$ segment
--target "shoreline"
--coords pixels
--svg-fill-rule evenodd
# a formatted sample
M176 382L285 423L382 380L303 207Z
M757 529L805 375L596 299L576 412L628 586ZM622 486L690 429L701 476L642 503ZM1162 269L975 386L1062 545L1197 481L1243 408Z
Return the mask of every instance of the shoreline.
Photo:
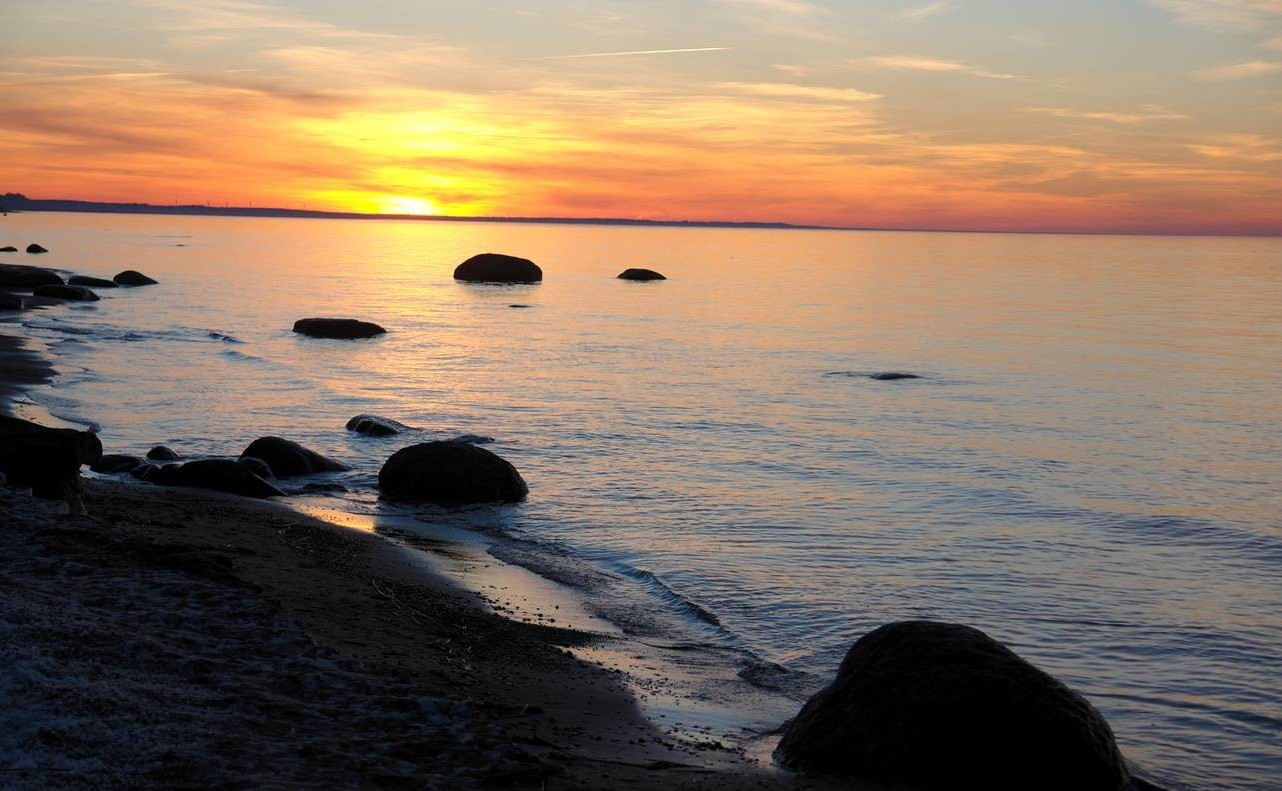
M62 516L54 505L0 486L0 513L8 526L0 542L11 561L0 574L0 626L17 638L6 641L9 665L20 669L3 696L22 703L8 735L0 739L0 769L18 781L46 788L183 787L292 777L304 785L351 786L409 787L444 782L450 787L590 788L825 789L830 781L794 776L760 760L768 745L729 747L717 739L667 733L641 711L636 671L647 671L655 697L664 696L670 668L647 666L628 639L540 622L537 614L557 606L538 598L521 607L513 590L486 595L446 566L503 566L544 580L531 572L448 542L421 546L308 515L306 507L91 477L86 482L87 517ZM0 335L0 370L16 372L0 399L0 409L9 412L23 389L49 383L54 366L12 336ZM216 712L170 699L175 695L193 700L219 695L223 707ZM343 700L334 707L316 705L311 693L323 689ZM142 759L115 754L136 744L150 745ZM350 762L314 761L309 756L336 751ZM270 749L240 735L271 733ZM606 666L609 659L638 662L626 669ZM182 629L173 630L173 612L181 613ZM271 754L270 775L257 766Z

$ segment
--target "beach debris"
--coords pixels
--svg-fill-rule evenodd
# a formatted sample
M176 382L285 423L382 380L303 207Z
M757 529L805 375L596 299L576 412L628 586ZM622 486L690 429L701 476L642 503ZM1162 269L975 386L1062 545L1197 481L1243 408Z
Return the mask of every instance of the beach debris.
M362 414L353 417L346 424L346 429L361 434L372 436L388 436L398 434L411 429L407 426L389 418L368 414Z
M403 448L390 457L379 472L379 488L385 498L396 501L413 501L443 504L461 504L520 501L528 495L528 486L514 466L492 452L468 443L448 441L434 441Z
M34 296L41 297L48 297L73 301L98 301L99 297L95 292L82 286L66 285L41 285L34 288Z
M135 270L125 270L114 276L113 281L120 286L130 286L132 287L159 284L157 281Z
M785 767L845 776L896 787L927 788L971 787L1005 791L1035 787L1049 791L1124 791L1131 787L1129 775L1107 722L1084 698L977 629L951 623L908 621L885 625L859 639L848 652L833 684L815 695L788 726L774 756Z
M91 471L98 473L120 473L129 472L143 465L144 461L136 456L120 454L104 454L97 463L91 465Z
M83 275L74 275L67 280L69 285L82 286L98 288L115 288L119 285L112 280Z
M653 270L642 268L628 268L618 275L617 278L626 280L637 281L644 281L667 280L666 276Z
M182 458L177 452L165 446L158 445L150 449L146 455L146 459L154 461L173 461Z
M26 247L26 253L35 254L47 253L48 249L36 243L31 243Z
M81 464L97 464L102 456L102 444L93 432L50 428L17 418L0 416L0 470L13 485L30 487L34 496L43 499L64 500L73 514L85 514L82 498L83 485L80 475Z
M270 481L276 477L270 465L261 459L250 456L241 456L238 461L260 477Z
M256 439L241 453L241 458L250 457L261 460L267 464L278 479L317 473L336 471L345 471L351 468L343 464L313 451L295 442L281 438L268 436Z
M542 282L543 274L541 268L530 260L509 255L492 253L484 253L472 257L462 263L455 269L453 277L457 280L473 282L513 283L527 283Z
M868 378L879 381L891 381L917 379L923 378L921 376L909 373L897 372L881 372L872 374Z
M294 332L317 338L346 339L368 338L384 334L388 331L377 324L354 319L338 318L304 318L296 321L292 328Z
M0 264L0 288L32 288L42 285L61 285L64 281L60 276L50 270L38 267L14 264Z

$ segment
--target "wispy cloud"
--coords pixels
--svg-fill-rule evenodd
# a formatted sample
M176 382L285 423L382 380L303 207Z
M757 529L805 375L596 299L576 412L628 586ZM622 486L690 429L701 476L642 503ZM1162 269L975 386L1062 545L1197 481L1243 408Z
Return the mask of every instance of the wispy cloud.
M836 88L798 85L785 83L745 83L730 82L718 84L719 88L765 97L830 102L866 102L881 99L882 95L849 88Z
M1183 23L1214 29L1251 29L1282 20L1282 0L1148 0L1151 4L1162 8L1177 16Z
M1157 105L1144 105L1137 112L1087 111L1056 107L1034 107L1026 108L1026 112L1047 115L1060 118L1102 121L1128 125L1162 121L1191 120L1189 115L1171 111Z
M1275 73L1282 70L1282 62L1258 60L1254 61L1209 68L1194 72L1197 78L1206 81L1223 81L1247 79Z
M900 13L898 18L910 21L920 21L946 12L951 9L953 4L952 0L940 0L929 4L909 9Z
M715 0L719 3L725 5L745 7L767 12L798 16L811 16L819 13L824 9L816 4L799 0Z
M694 53L728 51L732 47L700 47L696 48L686 48L647 50L590 53L532 57L524 60L557 60L635 56L687 53Z
M915 56L873 56L851 62L851 65L897 71L908 71L942 73L957 73L992 79L1014 80L1027 79L1018 75L994 72L960 62Z

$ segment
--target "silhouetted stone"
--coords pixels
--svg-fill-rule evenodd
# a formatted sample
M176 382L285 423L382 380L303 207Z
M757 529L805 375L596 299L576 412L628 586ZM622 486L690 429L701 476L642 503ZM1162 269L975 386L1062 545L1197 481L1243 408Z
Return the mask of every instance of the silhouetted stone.
M636 281L643 281L666 280L665 276L653 270L641 268L628 268L617 276L620 279Z
M72 301L98 301L99 297L95 292L82 286L64 285L43 285L34 287L34 296L41 297L49 297Z
M35 254L46 253L49 251L42 246L36 243L32 243L27 246L26 251L28 253Z
M13 294L6 292L0 291L0 310L21 310L26 307L25 298L19 295Z
M10 264L0 264L0 288L33 288L43 285L63 285L63 280L60 276L48 269L24 265Z
M166 446L155 446L148 451L146 458L152 461L173 461L181 458L179 454Z
M352 319L330 318L308 318L297 320L292 328L294 332L318 338L345 339L356 339L373 337L387 332L384 328L376 324Z
M346 427L349 431L372 436L388 436L398 434L410 428L389 418L374 415L362 414L352 418L347 422Z
M68 279L68 285L83 286L97 288L115 288L119 285L111 280L82 275L74 275Z
M439 441L415 445L401 449L386 461L379 474L379 486L384 498L397 501L418 501L442 504L459 504L520 501L528 494L528 487L513 465L487 450L462 442Z
M248 456L242 456L237 460L243 465L260 477L266 480L270 480L276 477L274 472L269 464L261 459Z
M542 278L542 270L530 260L502 254L486 253L473 256L458 266L454 272L454 279L472 282L524 283L540 282Z
M814 696L788 726L774 757L789 768L840 775L902 788L923 789L981 788L996 791L1036 788L1051 791L1122 791L1129 787L1129 777L1107 722L1085 699L978 630L955 624L914 621L888 624L864 636L849 650L832 685Z
M18 248L14 246L5 246L0 248L0 253L18 252Z
M118 473L129 472L144 464L143 460L136 456L117 454L107 454L102 456L98 463L92 465L91 470L98 473Z
M151 483L163 486L189 486L194 485L183 482L181 471L185 465L177 463L171 463L160 466L150 474L146 480Z
M297 443L277 437L263 437L254 441L242 452L241 457L253 457L267 463L277 478L286 478L302 475L324 472L349 470L347 466L308 449Z
M532 306L528 304L518 303L508 305L508 307L514 309L526 309Z
M871 379L879 381L891 381L917 379L923 378L918 375L908 373L896 372L882 372L869 375Z
M194 461L178 466L171 481L164 481L161 485L181 486L214 490L249 497L263 498L284 495L282 491L254 473L244 465L234 460L226 459L207 459Z
M102 444L93 432L50 428L17 418L0 416L0 471L12 485L30 487L37 498L65 500L73 513L84 513L80 472L81 464L96 465L102 458Z
M157 281L141 273L134 270L126 270L114 276L113 280L117 285L124 286L142 286L158 284Z

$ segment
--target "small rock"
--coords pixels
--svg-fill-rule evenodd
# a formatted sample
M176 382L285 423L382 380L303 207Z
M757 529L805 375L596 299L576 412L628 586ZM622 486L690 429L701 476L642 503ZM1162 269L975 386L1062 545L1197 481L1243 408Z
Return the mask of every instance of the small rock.
M347 430L372 436L388 436L398 434L410 428L389 418L374 415L362 414L351 418L346 425Z
M519 501L528 494L528 486L513 465L487 450L462 442L437 441L415 445L397 451L383 466L379 473L379 486L384 498L395 501L414 501L444 504L463 504Z
M70 285L41 285L34 288L34 296L41 297L49 297L72 301L98 301L99 297L95 292L82 286Z
M179 454L166 446L155 446L146 453L146 459L154 461L173 461L181 458Z
M14 246L5 246L0 248L0 252L6 253L13 252L18 252L18 248Z
M158 284L157 281L141 273L134 270L126 270L114 276L113 281L120 286L142 286Z
M119 287L117 283L111 280L82 275L74 275L68 279L67 283L71 285L102 288L114 288Z
M617 275L618 279L637 281L644 281L667 280L665 276L653 270L641 268L630 268Z
M453 279L472 282L520 283L541 282L543 278L542 269L530 260L504 254L486 253L474 256L461 264L454 271Z
M879 381L890 381L916 379L922 378L921 376L909 373L895 372L882 372L869 375L871 379Z
M241 457L250 457L261 460L269 466L277 478L286 478L314 473L349 470L347 466L308 449L297 443L277 437L263 437L254 441L242 452Z
M107 454L102 456L99 462L91 466L91 470L98 473L115 473L130 472L144 464L143 460L135 456L118 454Z
M27 246L26 251L28 253L35 254L46 253L49 251L42 246L36 243L32 243Z
M518 303L508 305L509 308L518 309L524 309L532 307L528 304Z
M373 337L388 332L382 327L373 323L351 319L329 318L308 318L297 320L292 328L294 332L317 338L346 339L357 339Z

